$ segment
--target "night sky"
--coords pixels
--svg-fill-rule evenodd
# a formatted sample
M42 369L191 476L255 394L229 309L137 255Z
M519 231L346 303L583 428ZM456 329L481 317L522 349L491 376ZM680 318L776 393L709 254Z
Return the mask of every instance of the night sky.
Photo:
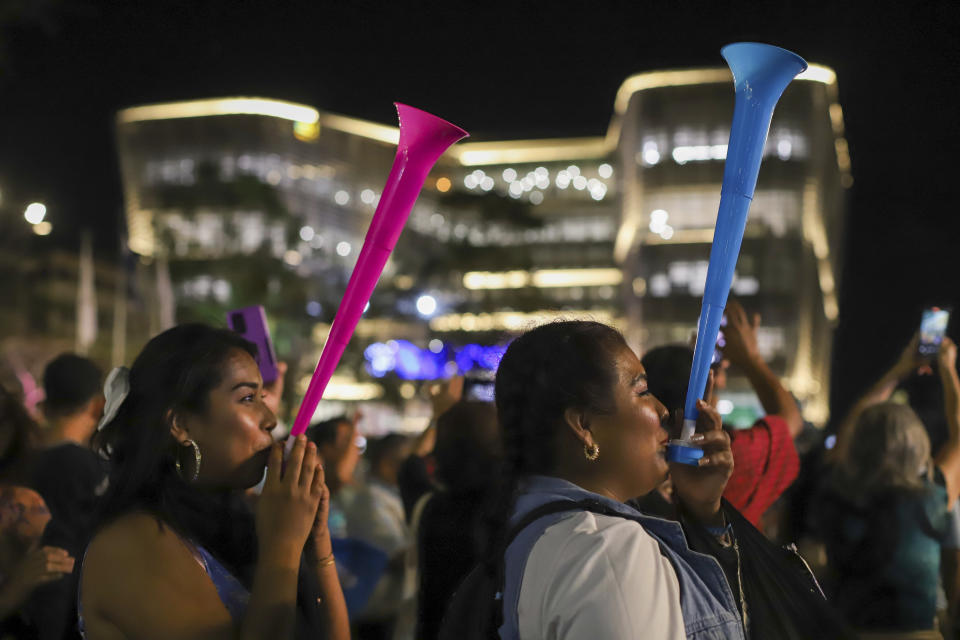
M797 3L601 2L249 2L241 1L97 2L90 0L0 0L0 215L20 215L25 202L44 200L55 228L50 242L69 247L82 227L95 229L98 251L114 252L122 204L113 137L113 113L117 108L149 102L229 95L254 95L299 101L327 110L386 123L394 122L394 99L422 107L469 129L475 140L515 137L601 135L607 130L616 90L628 74L670 67L723 65L718 49L730 41L757 40L783 46L837 70L855 181L848 193L848 231L841 283L833 391L836 410L891 363L918 323L923 305L960 306L958 279L960 176L955 169L960 148L957 91L960 63L960 2ZM957 337L960 319L953 319L950 333Z

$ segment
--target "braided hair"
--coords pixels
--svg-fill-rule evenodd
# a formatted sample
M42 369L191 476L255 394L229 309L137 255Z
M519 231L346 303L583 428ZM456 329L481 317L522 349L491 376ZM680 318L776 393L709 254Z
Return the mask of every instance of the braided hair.
M614 389L618 380L613 360L617 350L627 345L623 337L616 329L594 321L557 321L530 330L512 342L499 365L495 385L495 398L502 436L505 459L499 505L492 517L493 531L505 532L521 478L527 474L554 474L556 465L555 437L564 424L564 412L571 407L607 416L615 411Z

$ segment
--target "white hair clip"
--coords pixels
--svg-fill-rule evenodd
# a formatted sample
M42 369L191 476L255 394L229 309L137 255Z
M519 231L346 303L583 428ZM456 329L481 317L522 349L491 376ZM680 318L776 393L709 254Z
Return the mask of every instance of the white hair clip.
M130 384L129 380L130 372L127 367L121 366L113 369L107 377L104 387L104 393L106 402L103 416L98 425L97 430L101 430L107 424L115 418L123 402L126 398L130 389Z

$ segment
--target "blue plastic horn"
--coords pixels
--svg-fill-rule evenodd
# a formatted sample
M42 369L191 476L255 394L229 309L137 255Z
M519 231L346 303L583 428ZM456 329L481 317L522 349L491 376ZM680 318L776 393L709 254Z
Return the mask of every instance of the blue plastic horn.
M733 118L727 150L721 197L706 279L693 362L686 398L681 439L672 441L667 456L669 461L697 465L703 450L688 443L695 430L697 400L703 398L713 353L740 249L750 205L752 201L773 110L786 87L796 76L807 68L807 64L799 55L775 46L746 42L727 45L720 51L733 73L736 94Z

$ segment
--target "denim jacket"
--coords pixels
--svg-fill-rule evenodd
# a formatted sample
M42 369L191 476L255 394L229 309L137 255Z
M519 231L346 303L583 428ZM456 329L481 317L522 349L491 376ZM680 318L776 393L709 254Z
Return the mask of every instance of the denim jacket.
M546 503L566 499L573 501L593 499L637 522L658 542L662 553L672 563L679 585L681 610L687 638L699 640L745 640L745 634L735 600L719 563L713 558L689 549L682 528L678 523L644 515L627 505L585 490L565 480L543 476L531 476L522 485L511 520L511 525L519 521L525 514ZM537 541L550 526L570 513L548 514L533 523L520 533L508 547L505 558L506 569L503 596L503 625L498 629L501 640L519 640L518 609L521 583L528 557Z

